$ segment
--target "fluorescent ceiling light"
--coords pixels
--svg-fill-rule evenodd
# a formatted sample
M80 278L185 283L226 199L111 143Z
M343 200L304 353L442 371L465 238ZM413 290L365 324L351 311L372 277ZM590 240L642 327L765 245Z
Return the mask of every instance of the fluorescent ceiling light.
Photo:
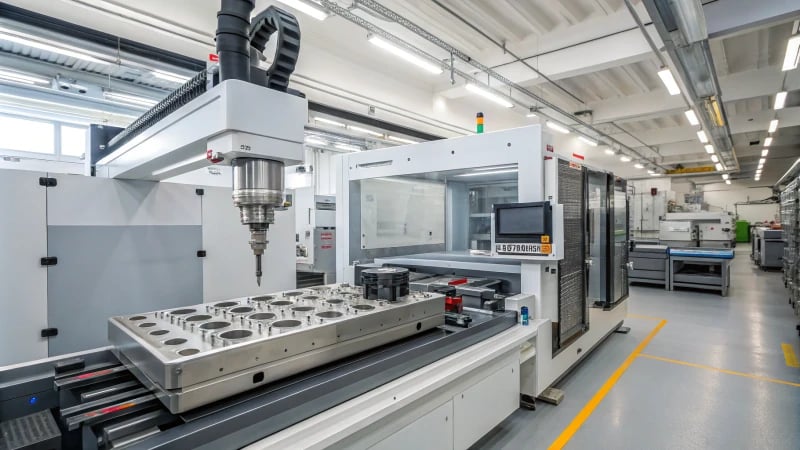
M631 160L631 158L625 155L622 155L620 158L621 161L624 162L630 162Z
M773 140L773 138L771 137L766 137L764 141L764 145L765 147L769 147L771 144Z
M598 145L598 142L583 136L579 136L578 139L590 146L595 147L599 146Z
M116 92L107 91L103 93L105 99L115 102L119 102L129 104L146 107L150 107L155 106L158 102L158 100L127 94L120 93Z
M329 125L343 128L347 125L341 122L340 122L325 118L319 117L314 117L313 119L314 121Z
M645 167L641 164L639 163L636 163L635 165L634 163L634 167L638 169L642 169Z
M762 165L765 163L766 159L762 157L762 158L759 159L759 164Z
M787 96L788 93L785 91L781 91L783 92L778 92L775 97L774 104L774 108L775 110L779 110L784 108Z
M708 154L713 154L714 152L714 148L712 145L708 144L704 146L705 150Z
M716 154L712 154L711 157L712 162L716 163L719 162L719 159L717 155Z
M662 174L658 173L652 172L654 173L649 173L650 176L659 176Z
M768 130L769 133L773 133L777 130L779 122L778 119L774 119L770 121L770 122Z
M728 180L729 178L729 174L723 174L722 177L724 180Z
M763 149L761 152L761 156L764 157L766 157L768 155L769 151L768 149Z
M700 130L697 132L697 136L701 143L705 144L708 143L708 139L704 130Z
M440 66L430 61L408 51L392 43L377 35L373 35L368 38L369 42L378 47L411 64L415 65L432 74L438 75L442 73L443 71Z
M67 56L86 61L103 64L112 64L111 62L105 61L89 54L76 47L61 45L54 45L36 40L33 36L29 37L26 34L17 32L6 28L0 27L0 40L8 41L46 51L56 53Z
M754 181L755 180L756 181L760 181L760 177L755 177Z
M184 83L192 78L191 77L177 74L169 72L158 70L154 70L151 72L154 77L168 81L176 83Z
M608 148L604 150L605 153L609 155L614 155L615 153L614 149Z
M361 149L362 148L352 145L340 143L334 145L335 148L343 150L352 151L360 151Z
M326 146L330 144L329 142L314 136L310 136L305 138L305 143L309 144L314 145Z
M725 182L725 184L729 185L731 184L731 180L726 179Z
M719 171L723 171L724 169L721 163L716 163L715 166L716 170Z
M651 170L648 170L647 173L651 175L656 173L654 172L656 171Z
M383 137L383 134L381 133L376 132L372 130L356 126L350 125L348 125L347 128L354 131L367 134L372 136L379 137Z
M538 116L534 113L529 113L525 115L527 116L525 117L530 118L534 118Z
M762 172L762 171L763 170L759 169L755 172L756 176L760 176Z
M547 127L553 130L563 134L569 134L569 129L555 122L551 121L547 121L546 124Z
M386 137L390 140L397 142L409 144L415 144L418 142L416 141L404 138L391 135L389 135Z
M456 175L456 177L469 177L485 175L501 174L508 173L513 173L518 172L518 169L506 169L504 170L485 171L468 173L464 174Z
M467 83L465 86L468 91L492 101L504 107L509 108L515 106L506 98L489 91L475 84L471 83Z
M680 94L680 89L671 72L668 68L664 68L658 72L658 75L667 89L671 96L678 95Z
M51 80L41 77L3 69L0 69L0 80L3 80L32 85L37 84L49 84Z
M690 124L690 125L694 126L699 125L699 121L694 111L695 110L689 110L685 111L685 115Z
M800 34L791 37L788 41L784 61L782 67L782 71L786 71L791 70L797 68L800 61Z
M280 2L316 19L321 21L327 18L329 15L323 7L315 2L299 0L278 0Z
M494 171L504 169L514 169L518 168L516 164L512 164L510 165L493 166L487 167L474 168L471 170L476 171Z

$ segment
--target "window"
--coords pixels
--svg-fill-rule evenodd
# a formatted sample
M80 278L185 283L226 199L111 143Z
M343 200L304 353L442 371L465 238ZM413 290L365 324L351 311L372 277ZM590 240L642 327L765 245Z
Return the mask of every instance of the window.
M47 154L55 154L55 125L51 122L46 122L22 118L0 115L0 149L38 153Z
M78 126L61 125L61 156L81 157L85 153L87 145L87 128Z

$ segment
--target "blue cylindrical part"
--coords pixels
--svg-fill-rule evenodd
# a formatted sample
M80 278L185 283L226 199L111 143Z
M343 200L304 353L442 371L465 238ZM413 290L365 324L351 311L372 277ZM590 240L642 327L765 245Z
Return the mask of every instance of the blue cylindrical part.
M521 324L526 327L529 323L529 310L527 306L523 306L520 311L521 317Z

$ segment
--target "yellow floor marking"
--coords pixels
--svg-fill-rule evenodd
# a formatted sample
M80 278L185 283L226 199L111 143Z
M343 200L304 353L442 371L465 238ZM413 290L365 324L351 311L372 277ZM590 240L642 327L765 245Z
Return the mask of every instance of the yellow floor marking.
M661 319L663 318L644 315L637 314L633 313L629 313L627 317L630 318L639 319L650 320L659 321L664 319Z
M796 387L800 387L800 383L796 383L778 379L758 375L735 371L694 363L678 360L642 353L638 357L646 358L691 367L714 371L737 376L763 381L780 384Z
M795 353L792 345L787 343L782 343L781 345L784 355L785 361L787 366L791 367L800 368L800 363Z
M633 351L605 382L601 387L558 437L549 447L549 450L558 450L563 448L598 406L636 358L664 326L668 322L662 319L659 323L650 333Z

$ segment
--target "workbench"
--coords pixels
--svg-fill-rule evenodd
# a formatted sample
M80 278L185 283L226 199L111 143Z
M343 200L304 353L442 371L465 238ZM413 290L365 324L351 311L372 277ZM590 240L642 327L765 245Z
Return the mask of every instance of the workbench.
M734 256L734 251L729 249L679 248L669 248L669 267L670 273L669 289L673 291L675 287L689 287L698 289L719 290L722 296L727 296L730 283L730 263Z

